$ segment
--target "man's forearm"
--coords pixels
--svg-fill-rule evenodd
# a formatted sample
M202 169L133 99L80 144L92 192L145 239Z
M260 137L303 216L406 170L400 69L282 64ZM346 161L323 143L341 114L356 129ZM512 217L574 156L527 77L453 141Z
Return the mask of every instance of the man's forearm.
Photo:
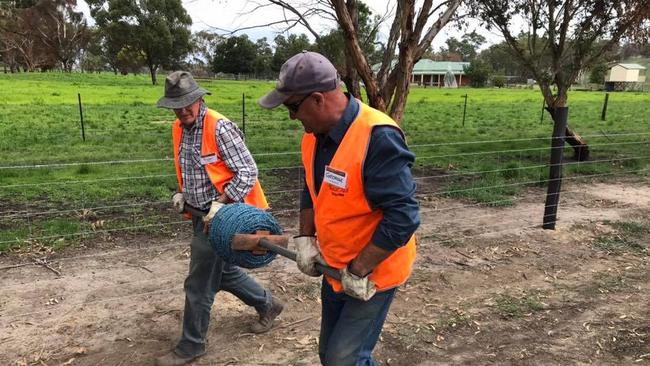
M315 235L316 231L314 219L314 212L313 208L309 208L300 210L299 223L299 235L307 235L311 236Z
M349 271L357 276L364 277L373 271L375 267L379 265L383 261L390 256L394 252L379 247L371 242L360 252L358 256L351 261L348 266Z

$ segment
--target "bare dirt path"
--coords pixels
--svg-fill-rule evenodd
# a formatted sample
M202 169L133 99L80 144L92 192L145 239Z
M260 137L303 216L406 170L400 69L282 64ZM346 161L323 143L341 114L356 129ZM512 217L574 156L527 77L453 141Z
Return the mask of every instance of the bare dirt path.
M512 207L490 208L444 198L421 199L423 224L419 231L419 255L412 278L399 291L374 356L381 365L486 365L615 364L650 365L650 185L647 180L567 185L560 209L557 231L540 230L544 191L531 188ZM152 365L155 358L169 350L178 336L183 302L182 284L188 265L187 237L156 241L127 239L117 247L49 254L49 263L61 276L42 266L25 266L0 270L0 365ZM250 334L246 329L256 314L228 293L218 294L209 335L208 355L194 363L200 365L317 365L317 341L319 325L319 281L300 275L290 261L282 259L252 273L288 304L277 327L263 336ZM26 262L28 255L0 257L0 267ZM290 233L295 230L295 217L280 218Z

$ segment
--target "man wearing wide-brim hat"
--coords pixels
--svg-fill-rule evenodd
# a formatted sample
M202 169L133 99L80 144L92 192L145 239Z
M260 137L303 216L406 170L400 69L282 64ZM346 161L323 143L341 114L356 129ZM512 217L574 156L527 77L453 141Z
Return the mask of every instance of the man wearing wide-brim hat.
M218 112L208 109L203 98L209 92L198 85L189 72L175 71L166 77L164 96L157 103L157 107L172 109L177 118L172 127L174 157L179 191L172 196L173 207L180 213L185 213L185 204L208 212L205 217L191 217L193 225L190 267L184 286L186 293L182 335L174 350L156 360L157 366L169 366L186 364L206 353L206 338L212 305L217 292L223 290L230 292L257 311L259 319L250 326L253 333L267 332L273 325L274 320L283 309L283 304L239 267L226 263L215 254L208 241L207 230L213 217L223 205L235 202L244 202L262 209L269 207L257 177L258 173L255 162L244 142L243 135L236 125Z

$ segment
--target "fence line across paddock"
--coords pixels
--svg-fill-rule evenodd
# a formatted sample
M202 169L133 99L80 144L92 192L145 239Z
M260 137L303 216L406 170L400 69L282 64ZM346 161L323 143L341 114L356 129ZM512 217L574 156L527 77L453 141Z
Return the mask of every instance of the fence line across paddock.
M83 212L85 210L93 211L120 208L145 207L169 204L168 200L162 200L160 201L140 202L116 205L112 205L92 207L80 207L72 209L60 210L50 210L42 212L0 212L0 221L5 219L16 218L31 216L40 216L52 214L73 213ZM509 171L532 169L545 168L551 166L551 164L543 164L528 166L500 169L470 172L460 172L452 174L444 174L432 176L414 177L415 181L434 179L441 179L493 173L501 173ZM586 161L582 162L574 162L562 163L562 166L583 165L603 163L620 162L635 159L650 159L650 155L644 155L646 156L623 158ZM301 191L301 189L271 191L265 192L269 194L292 193ZM454 191L445 191L441 193L454 193ZM417 193L432 193L437 194L434 192L424 192L420 191ZM291 167L292 168L302 168L301 166ZM546 182L543 180L539 180L538 183ZM495 188L493 187L477 187L480 188ZM288 169L285 167L276 169ZM143 178L149 178L148 176Z
M79 207L71 209L59 210L51 210L40 212L27 211L17 212L13 211L0 213L0 222L40 216L60 216L65 214L79 216L96 215L101 211L136 207L145 208L150 208L153 206L162 206L168 204L167 200L163 200L152 202L141 202L91 207ZM418 194L422 195L441 196L448 196L458 193L479 190L497 189L507 187L533 185L538 185L541 183L549 182L550 180L539 179L534 181L521 182L488 186L483 186L452 190L432 191L427 191L419 190ZM572 180L637 173L647 171L647 169L642 170L637 170L625 171L621 173L604 173L578 176L565 178L565 180ZM566 163L566 165L612 162L625 160L625 158L620 159L608 159L600 161L576 162ZM267 191L268 195L292 193L299 193L303 189L296 189L272 191ZM500 203L512 203L514 199L508 198L508 199L479 203L475 205L484 205L488 206ZM501 172L502 170L495 171L471 172L458 174L452 176L462 176L488 173ZM58 237L57 235L50 235L33 238L32 240L43 240ZM415 177L416 181L423 179L430 179L439 178L436 176L428 176L426 177ZM12 243L20 241L20 239L0 241L0 244ZM115 231L126 230L132 230L133 226L122 229L116 228ZM90 231L79 235L85 236L92 233ZM441 178L448 177L442 174ZM534 167L546 167L543 165ZM101 233L101 231L92 231L94 232ZM644 159L650 156L643 156Z
M433 244L439 244L482 237L488 235L502 234L514 231L518 231L532 229L540 229L540 223L533 225L528 225L511 227L492 231L482 232L470 235L456 235L452 238L447 239L425 240L418 241L419 245L426 246ZM159 294L175 292L178 291L179 295L181 294L181 287L174 289L166 289L141 292L119 296L99 300L83 301L63 304L69 312L80 306L88 307L117 301L135 297ZM56 308L13 314L4 314L0 317L0 321L8 325L12 322L8 320L46 313L50 313L56 309L61 309L62 306ZM484 227L484 225L479 224L457 230L457 234L470 229ZM128 283L130 286L153 281L160 282L159 278L153 280L137 281ZM638 210L637 206L621 209L618 211L629 211ZM522 220L513 220L505 222L500 222L501 225L505 223L518 222ZM81 294L87 294L96 290L90 290ZM428 233L421 233L421 235L426 237ZM0 291L10 288L0 288ZM142 250L150 249L152 248L142 248ZM69 257L68 259L73 259L76 257ZM167 245L171 247L177 245Z
M32 169L47 168L66 167L88 165L105 165L128 164L159 162L168 162L173 161L173 158L141 158L98 161L76 162L60 162L38 163L31 163L21 162L21 165L10 165L0 166L0 170L17 169ZM445 142L422 144L409 144L409 148L414 149L426 147L434 147L463 145L484 144L511 142L540 141L549 141L560 138L565 138L568 136L550 137L536 137L512 139L488 140L465 141ZM635 136L650 136L650 132L646 133L639 132L637 133L623 133L611 134L583 135L582 138L605 138ZM285 152L255 153L252 157L290 155L299 155L301 151L289 151ZM482 154L495 153L501 153L510 152L507 150L495 150L497 151L482 152ZM625 142L620 144L650 143L650 139L645 141ZM550 146L546 148L535 148L540 150L552 149ZM260 170L267 169L281 169L279 168L259 168ZM292 166L286 168L300 168L300 166ZM604 143L597 146L607 146ZM510 150L513 151L523 151L521 150Z
M179 225L185 223L189 223L189 221L175 221L172 222L144 225L110 229L104 229L60 235L43 236L34 238L25 239L31 241L39 241L57 238L79 236L94 236L102 234L124 231L130 232L153 227L158 227L170 225ZM421 213L427 213L454 210L458 210L471 207L484 207L496 203L506 202L513 203L518 199L506 199L497 201L469 204L439 209L438 208L421 210ZM606 173L565 178L567 180L575 180L613 175L625 176L630 173L648 172L648 168L640 170L632 171L627 171L620 173ZM436 196L454 193L454 191L448 192L418 192L419 195L429 195ZM496 217L500 213L492 213L484 215L474 216L465 221L472 221L478 218ZM290 209L284 210L271 211L276 214L291 213L297 213L299 209ZM0 244L13 243L21 240L9 240L7 241L0 241ZM571 191L563 191L560 193L580 193L581 189ZM492 187L475 187L467 190L491 188ZM544 194L532 195L532 197L546 197L545 193ZM527 195L519 198L520 199L530 199L531 195ZM458 219L455 219L454 223L458 223ZM514 183L517 184L527 184L525 183ZM162 201L155 204L164 203ZM563 205L563 203L557 206Z
M148 190L142 187L152 186L177 185L169 151L160 151L158 156L117 156L97 161L13 161L0 166L0 189L7 193L7 204L0 211L0 220L4 233L0 232L0 247L34 241L47 244L61 238L80 238L84 240L98 236L118 233L145 232L149 229L177 227L182 221L169 220L174 213L168 206L165 189ZM466 201L457 208L503 205L511 205L521 200L519 191L528 186L542 187L555 180L549 178L548 169L560 165L566 172L563 181L570 182L647 174L647 166L650 159L650 132L617 130L615 134L601 129L581 136L592 140L588 146L592 154L591 160L583 161L564 160L561 164L549 163L549 152L560 149L571 149L570 145L551 147L552 137L533 136L513 138L490 138L432 142L421 141L409 145L416 156L413 172L420 197L446 197ZM268 144L256 144L254 152L263 186L272 206L283 202L274 213L281 215L295 215L298 208L287 209L287 205L297 206L304 178L304 170L299 163L300 150L270 151L273 142L280 138L273 130L261 135ZM105 221L103 227L92 227L88 216ZM89 167L103 167L89 171L93 174L84 180L79 172ZM67 230L56 231L62 220L72 224ZM147 192L143 199L133 198L134 192ZM543 208L544 194L535 194ZM292 120L297 131L301 133L300 124ZM437 212L424 207L423 213ZM151 214L157 222L146 221ZM562 190L561 194L577 193ZM49 196L56 193L55 201Z
M458 210L475 207L484 207L486 203L476 203L474 204L469 204L443 208L423 209L420 210L421 213L426 213L441 212L453 210ZM89 232L70 234L67 236L86 235L96 235L119 231L131 231L146 228L151 226L138 226L136 227L121 228L109 230L100 230ZM87 258L99 257L109 255L110 253L101 253L93 255L82 255L53 259L57 262ZM162 245L158 246L149 246L141 248L122 250L117 251L120 253L145 250L150 250L167 247L169 245ZM501 214L498 213L492 213L484 215L474 216L466 220L462 220L462 222L469 221L479 218L493 217ZM175 221L164 223L156 224L152 226L175 225L179 225L184 223L189 224L189 220L185 221ZM543 197L547 194L538 194L536 195L527 195L514 200L510 198L509 202L527 199L531 197ZM278 214L290 212L294 213L298 213L300 209L285 210L271 211L274 214ZM583 191L574 189L573 191L564 191L561 193L579 193ZM52 237L38 237L30 240L39 240L48 239ZM500 200L493 202L488 202L487 204L501 202ZM31 263L24 263L20 265L28 265ZM455 218L454 223L459 222ZM0 242L5 243L12 241ZM0 287L0 290L4 289Z
M79 255L59 258L55 258L53 262L59 263L74 260L105 257L113 255L119 255L130 254L136 252L154 250L162 250L174 247L180 247L185 245L181 243L174 243L170 244L156 245L142 247L116 250L88 255ZM479 203L462 205L442 208L424 209L420 213L426 213L439 212L484 206L486 204ZM480 218L487 218L502 215L498 212L484 215L473 216L460 221L456 218L448 222L456 224L459 222L470 222ZM484 224L477 224L455 230L455 232L462 232L474 228L484 227ZM292 209L290 210L283 210L271 211L275 214L291 212L297 213L299 209ZM546 194L539 194L535 195L527 195L519 198L520 200L529 199L532 197L542 197ZM563 191L562 194L575 193L582 193L584 190L579 189ZM184 223L189 224L190 221L167 222L166 225L176 225ZM521 220L512 220L510 221L500 221L499 226L511 222L517 222ZM540 224L523 227L526 228L539 228ZM11 288L11 286L0 287L0 291ZM622 210L636 210L639 208L631 207ZM566 200L560 205L567 205L574 202L566 202ZM520 227L514 227L506 230L523 229ZM25 266L33 264L28 262L20 264ZM427 236L427 233L419 233L418 236ZM445 242L444 241L435 241L430 243ZM644 181L650 181L650 178L645 178ZM448 221L440 221L442 225ZM124 228L123 230L129 230L133 228ZM493 210L499 210L499 208L493 208ZM476 234L482 235L486 233Z
M85 211L97 215L99 211L129 208L150 208L154 206L162 206L168 202L162 200L158 201L141 202L125 204L98 206L94 207L89 206L60 210L52 210L41 212L3 212L0 216L0 221L24 219L29 217L46 216L77 213L83 215ZM419 190L417 194L428 196L449 196L465 192L523 186L534 186L549 182L550 179L538 179L529 181L490 185L483 185L475 187L456 189L450 189L433 191ZM37 241L74 236L91 236L109 232L129 231L150 227L164 226L166 224L150 224L141 226L135 225L119 228L89 231L63 235L58 234L25 238L17 238L13 240L1 240L0 244L20 242L24 240ZM647 172L648 168L642 169L626 170L618 173L614 172L580 175L562 178L566 181L599 178L610 176L622 176ZM501 202L513 202L512 197L507 199L464 205L460 207L475 206L489 206ZM298 195L302 188L266 192L272 200L273 195L285 194L290 193ZM610 163L625 159L607 159L602 161L591 163ZM434 175L425 177L416 177L415 180L436 178ZM467 174L487 173L494 173L491 171L473 172ZM293 210L282 210L287 213ZM572 164L586 164L584 163L570 163ZM459 176L465 176L466 174L459 174ZM648 159L647 155L642 157Z

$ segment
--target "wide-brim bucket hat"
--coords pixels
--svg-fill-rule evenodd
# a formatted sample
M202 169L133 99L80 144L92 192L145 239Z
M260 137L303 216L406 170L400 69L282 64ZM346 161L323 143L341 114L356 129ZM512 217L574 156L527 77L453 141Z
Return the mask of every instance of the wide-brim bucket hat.
M161 108L176 109L180 109L189 106L205 95L210 95L211 93L200 87L198 85L190 73L186 71L176 71L166 76L164 96L158 100L157 107Z

